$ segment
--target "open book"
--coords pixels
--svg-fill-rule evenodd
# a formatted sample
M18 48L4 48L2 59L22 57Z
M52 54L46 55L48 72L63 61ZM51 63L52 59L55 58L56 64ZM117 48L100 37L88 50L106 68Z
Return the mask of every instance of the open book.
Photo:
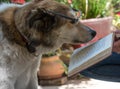
M80 48L76 49L73 53L71 57L69 66L68 71L68 77L69 77L89 67L104 59L110 55L111 55L113 43L114 35L115 34L111 33L110 34L101 39L96 42Z

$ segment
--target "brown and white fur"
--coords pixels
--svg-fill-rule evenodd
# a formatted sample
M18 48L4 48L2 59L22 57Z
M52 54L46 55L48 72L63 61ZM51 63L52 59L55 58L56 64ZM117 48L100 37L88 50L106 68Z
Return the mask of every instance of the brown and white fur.
M0 7L0 89L37 89L38 85L37 78L37 68L39 67L41 56L42 54L56 49L62 45L64 43L85 43L91 40L92 40L96 33L88 27L84 25L79 22L75 23L71 23L70 20L57 16L50 14L47 12L41 12L42 7L46 10L52 10L53 12L57 12L73 18L75 18L75 17L72 10L68 7L52 0L35 0L37 1L32 1L24 5L8 4L1 4ZM27 48L26 43L22 36L24 36L30 41L37 41L38 43L35 47L36 50L32 52Z

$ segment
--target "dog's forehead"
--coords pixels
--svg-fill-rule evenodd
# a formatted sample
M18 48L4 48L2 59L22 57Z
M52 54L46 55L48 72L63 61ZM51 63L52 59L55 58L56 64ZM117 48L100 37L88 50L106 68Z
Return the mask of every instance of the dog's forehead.
M64 12L69 11L70 8L67 6L63 4L53 0L42 0L42 1L37 3L35 6L35 7L39 8L37 7L44 8L47 10L51 10L50 9L54 11L60 12Z

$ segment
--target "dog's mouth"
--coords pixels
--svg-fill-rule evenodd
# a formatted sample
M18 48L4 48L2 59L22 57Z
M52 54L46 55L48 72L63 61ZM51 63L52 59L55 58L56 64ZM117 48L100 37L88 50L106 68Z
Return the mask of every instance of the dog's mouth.
M76 39L75 38L72 42L72 44L78 45L76 44L83 44L87 43L93 39L94 38L90 38L85 40Z
M83 41L77 40L73 40L72 44L76 45L86 43L89 41Z

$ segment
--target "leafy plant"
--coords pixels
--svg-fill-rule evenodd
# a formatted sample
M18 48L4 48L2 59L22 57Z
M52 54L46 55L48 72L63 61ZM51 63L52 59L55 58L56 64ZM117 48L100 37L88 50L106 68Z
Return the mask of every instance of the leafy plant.
M68 4L68 0L55 0L61 3L69 5Z
M56 55L56 52L51 52L41 55L44 57L48 57Z
M114 17L113 24L117 29L120 29L120 15L117 15L117 13Z
M114 13L113 25L118 29L120 29L120 7L119 9L120 5L120 0L112 0L112 2L114 9L114 11L115 15Z
M59 57L62 53L60 48L55 51L52 51L42 55L42 57L48 57L58 55Z
M112 3L114 8L114 12L116 12L120 11L120 7L119 9L120 5L120 0L112 0Z
M0 3L5 2L10 2L10 0L0 0Z
M84 13L83 14L82 18L85 19L93 18L100 17L108 16L110 14L110 10L109 10L111 7L111 0L71 0L72 2L73 3L69 3L70 0L55 0L60 2L66 4L72 7L73 8L80 10Z

